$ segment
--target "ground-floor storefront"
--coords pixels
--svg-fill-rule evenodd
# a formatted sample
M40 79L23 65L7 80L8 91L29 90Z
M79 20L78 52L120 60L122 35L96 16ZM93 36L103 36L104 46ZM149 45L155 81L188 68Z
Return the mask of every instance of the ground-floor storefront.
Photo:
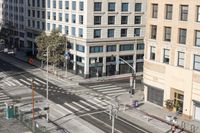
M193 101L194 105L194 117L193 118L198 121L200 121L200 102L196 101Z

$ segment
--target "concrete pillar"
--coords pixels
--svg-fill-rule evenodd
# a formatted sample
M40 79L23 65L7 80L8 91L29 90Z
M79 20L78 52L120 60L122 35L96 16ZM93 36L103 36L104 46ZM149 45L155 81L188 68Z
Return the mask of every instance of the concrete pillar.
M103 60L103 74L102 72L103 76L106 76L106 57L104 55Z
M84 64L84 78L89 78L89 46L85 46L85 51Z
M115 73L116 75L119 74L119 55L117 55L116 58L116 72Z
M77 74L76 69L76 54L74 54L73 63L73 70L74 74Z
M148 88L145 84L144 89L144 102L147 102L147 95L148 89L147 91Z

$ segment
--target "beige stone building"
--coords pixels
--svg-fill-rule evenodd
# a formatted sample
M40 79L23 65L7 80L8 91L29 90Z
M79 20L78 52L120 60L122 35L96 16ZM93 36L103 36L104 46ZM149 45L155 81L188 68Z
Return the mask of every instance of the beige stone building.
M144 69L145 97L145 100L151 102L160 106L165 106L165 101L169 99L174 101L174 106L182 108L182 113L187 116L196 120L200 120L200 0L191 1L185 0L147 0L147 20L146 31L145 46Z

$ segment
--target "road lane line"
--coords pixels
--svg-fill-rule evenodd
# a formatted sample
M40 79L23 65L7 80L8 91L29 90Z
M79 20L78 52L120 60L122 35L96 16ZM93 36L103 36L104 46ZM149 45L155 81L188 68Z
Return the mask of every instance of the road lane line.
M118 87L114 85L110 85L108 86L103 86L97 87L93 87L94 90L104 89L109 88L113 88Z
M24 85L18 81L18 80L13 80L13 81L21 86Z
M87 101L95 105L96 106L97 106L99 107L104 109L107 108L98 103L96 103L91 99L86 99Z
M32 80L31 78L25 78L32 83L32 81L34 81L34 85L35 84L39 86L41 85L35 81L33 80L35 79Z
M104 94L110 93L114 93L123 92L127 92L127 90L109 90L111 91L100 92Z
M98 108L94 106L89 104L86 102L82 100L80 102L96 110L98 110Z
M4 83L9 86L13 86L11 85L7 82L7 81L3 80Z
M81 108L87 111L89 111L91 110L83 106L76 102L72 102L72 103Z
M108 105L106 103L96 98L92 99L100 103L105 106Z
M43 81L37 78L34 78L34 80L35 80L45 85L46 85L46 82Z
M103 86L110 85L112 84L101 84L99 85L95 85L89 86L90 88Z
M23 79L19 79L20 81L28 85L30 85L32 84L28 82Z
M73 106L67 103L64 103L65 105L78 112L83 112Z
M96 91L102 92L100 91L104 91L117 90L122 89L122 87L115 87L111 88L108 88L100 90L100 89Z

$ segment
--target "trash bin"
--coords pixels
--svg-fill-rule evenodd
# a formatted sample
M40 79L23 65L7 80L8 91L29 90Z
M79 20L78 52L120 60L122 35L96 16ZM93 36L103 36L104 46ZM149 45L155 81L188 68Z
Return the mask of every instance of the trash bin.
M135 108L139 106L139 101L137 100L133 100L133 107Z
M6 103L5 114L6 114L6 118L9 119L14 117L14 108L13 104Z

